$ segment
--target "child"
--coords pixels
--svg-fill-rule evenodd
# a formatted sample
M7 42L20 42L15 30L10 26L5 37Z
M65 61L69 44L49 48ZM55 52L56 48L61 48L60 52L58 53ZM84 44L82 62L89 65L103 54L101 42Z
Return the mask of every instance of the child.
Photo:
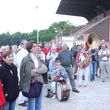
M50 86L49 84L50 88L48 91L48 92L52 91L50 92L54 94L50 96L49 95L48 93L47 97L51 97L51 96L55 97L56 89L56 82L60 80L65 80L66 82L67 77L67 73L64 67L61 66L61 63L58 57L57 59L56 57L54 66L50 69L48 73L49 78L49 82Z

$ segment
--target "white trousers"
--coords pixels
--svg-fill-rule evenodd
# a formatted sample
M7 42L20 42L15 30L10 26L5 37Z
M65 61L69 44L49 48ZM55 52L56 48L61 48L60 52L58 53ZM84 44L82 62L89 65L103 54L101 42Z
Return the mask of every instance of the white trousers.
M89 78L90 71L89 66L85 68L78 68L79 78L79 85L87 85ZM84 80L83 78L84 75Z
M21 90L17 99L19 105L20 104L21 104L25 102L26 101L28 101L27 97L23 96ZM18 67L18 78L20 82L20 69Z
M27 97L26 97L22 95L22 92L20 92L18 98L17 102L19 103L17 104L21 104L25 102L26 101L28 101Z
M50 87L53 93L56 93L56 82L54 82L56 81L52 82L50 86L52 87Z

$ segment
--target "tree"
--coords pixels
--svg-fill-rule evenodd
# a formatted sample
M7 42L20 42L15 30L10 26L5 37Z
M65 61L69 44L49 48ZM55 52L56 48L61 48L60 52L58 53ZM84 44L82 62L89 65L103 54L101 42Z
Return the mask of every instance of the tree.
M54 32L58 32L62 30L69 30L69 31L76 28L76 27L72 25L72 24L67 21L63 21L61 22L57 22L52 24L52 25L48 28Z
M66 21L62 21L60 22L56 22L51 25L51 27L50 25L48 29L40 30L39 33L39 37L41 42L48 42L53 39L56 37L54 36L60 37L62 35L69 35L72 29L73 30L77 28L77 27L72 25L70 22ZM37 38L37 30L33 30L33 31L29 33L25 33L17 32L11 35L9 32L7 33L0 34L0 46L5 45L14 45L12 44L16 45L14 44L19 45L21 41L21 40L25 39L29 41L30 40L35 40L36 42Z

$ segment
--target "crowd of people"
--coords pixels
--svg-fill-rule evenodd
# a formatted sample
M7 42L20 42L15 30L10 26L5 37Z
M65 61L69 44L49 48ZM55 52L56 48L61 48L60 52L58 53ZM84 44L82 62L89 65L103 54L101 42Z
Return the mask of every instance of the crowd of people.
M21 106L27 106L27 110L41 110L42 100L43 95L44 91L43 86L44 82L48 87L46 88L48 88L46 97L51 98L55 98L56 96L56 84L58 80L64 80L66 83L68 78L69 79L72 90L70 91L77 93L81 93L79 92L81 91L77 90L75 81L77 78L78 82L78 86L81 87L87 87L89 81L94 81L96 76L100 78L102 82L103 82L107 81L105 80L110 77L110 68L109 70L110 64L110 51L108 47L107 46L106 42L102 42L99 47L98 47L94 49L86 49L84 45L83 44L79 45L75 45L70 49L69 50L67 43L57 44L46 43L43 49L41 43L36 43L36 42L32 40L33 41L22 40L19 46L14 45L10 47L11 46L2 46L0 49L0 110L15 110L16 104L16 103L20 105ZM36 93L34 92L37 91Z

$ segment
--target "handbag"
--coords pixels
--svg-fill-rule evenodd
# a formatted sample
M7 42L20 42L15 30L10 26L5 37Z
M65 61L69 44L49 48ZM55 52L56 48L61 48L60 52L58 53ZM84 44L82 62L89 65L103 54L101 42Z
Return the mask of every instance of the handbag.
M22 90L22 94L26 97L35 98L40 96L42 90L43 84L43 83L36 81L35 82L30 84L30 86L29 93L27 93L23 91Z

